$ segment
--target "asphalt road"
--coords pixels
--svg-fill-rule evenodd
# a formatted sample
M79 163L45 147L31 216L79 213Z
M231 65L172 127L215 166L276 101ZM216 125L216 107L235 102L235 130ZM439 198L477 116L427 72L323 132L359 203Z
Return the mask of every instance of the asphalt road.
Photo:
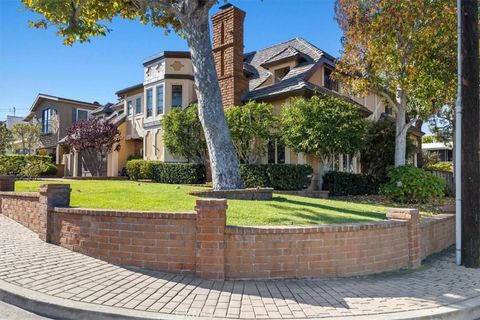
M42 317L19 308L5 303L0 301L0 320L48 320L48 318Z

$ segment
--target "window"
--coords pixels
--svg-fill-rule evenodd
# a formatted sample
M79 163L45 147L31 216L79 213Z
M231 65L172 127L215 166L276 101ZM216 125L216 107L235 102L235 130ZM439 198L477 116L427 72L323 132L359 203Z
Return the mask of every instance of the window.
M152 115L152 97L152 89L150 88L151 89L147 89L146 94L146 111L147 117L153 116Z
M51 133L53 128L52 127L52 118L54 114L56 114L55 110L50 108L42 111L42 133L47 134L47 133Z
M160 85L156 87L156 91L157 97L156 101L157 105L157 115L163 114L164 98L163 89L163 85Z
M130 100L131 101L127 101L127 114L129 117L132 113L133 107L133 102Z
M332 75L333 71L331 69L325 68L324 69L324 87L331 90L336 91L338 91L338 83L332 79Z
M271 164L284 164L285 162L285 146L278 141L270 141L268 145L268 163Z
M135 113L137 114L141 114L142 112L142 101L141 97L138 97L136 100L136 108Z
M274 83L276 83L280 81L287 75L290 70L290 67L286 67L284 68L278 69L274 71Z
M181 85L172 85L172 107L181 107L183 103L182 102L182 93L183 89Z

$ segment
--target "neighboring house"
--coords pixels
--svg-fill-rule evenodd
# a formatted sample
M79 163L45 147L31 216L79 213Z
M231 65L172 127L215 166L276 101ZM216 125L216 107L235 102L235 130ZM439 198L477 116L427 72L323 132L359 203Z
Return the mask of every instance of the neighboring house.
M30 109L29 114L23 119L26 121L39 124L41 129L40 144L39 150L55 159L56 164L62 164L64 151L58 142L65 137L67 129L76 121L89 118L92 111L96 109L101 105L97 101L93 103L70 99L44 94L38 94Z
M453 162L453 145L451 142L447 143L433 142L435 143L423 143L422 146L422 151L423 151L427 153L434 154L438 156L439 161L444 162Z
M243 24L245 12L229 4L220 7L220 12L212 16L213 32L213 50L224 107L242 104L250 100L265 101L273 104L275 113L279 114L292 97L310 97L316 94L325 94L343 98L355 104L364 115L375 122L382 117L391 117L381 98L373 93L363 97L349 97L340 84L334 81L331 76L335 66L335 58L302 38L297 38L260 50L244 54ZM134 145L116 159L116 164L114 155L109 157L109 175L115 175L125 166L128 155L142 155L144 159L158 160L166 162L182 162L186 160L174 158L163 145L162 117L174 108L185 108L197 99L194 88L193 68L189 52L175 52L165 51L144 61L144 82L118 91L117 95L123 105L125 118L120 126L125 145ZM278 140L271 143L267 154L261 159L261 163L311 164L316 175L319 171L321 163L317 156L296 153L282 145ZM350 172L361 172L359 156L339 155L335 162L335 169ZM411 129L416 144L423 133ZM411 161L416 164L416 154ZM318 180L317 174L313 180Z

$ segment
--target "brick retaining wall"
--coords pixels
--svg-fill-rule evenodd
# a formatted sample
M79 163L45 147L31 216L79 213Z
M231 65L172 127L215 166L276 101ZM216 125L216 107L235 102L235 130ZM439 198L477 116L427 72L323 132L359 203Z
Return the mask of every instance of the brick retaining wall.
M388 220L376 222L304 227L242 227L226 226L226 200L216 199L197 199L196 212L180 213L131 212L69 208L70 185L51 185L42 185L38 193L0 192L0 213L12 218L38 234L41 239L112 263L141 267L158 270L195 274L201 278L210 279L321 277L362 275L419 266L422 259L454 244L455 237L454 230L455 220L453 215L440 215L420 221L418 211L414 209L394 209L387 214Z

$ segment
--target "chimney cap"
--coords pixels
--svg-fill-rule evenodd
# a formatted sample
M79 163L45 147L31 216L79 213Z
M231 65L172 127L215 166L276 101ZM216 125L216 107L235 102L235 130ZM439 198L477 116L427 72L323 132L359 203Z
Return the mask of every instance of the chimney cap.
M227 3L219 7L220 10L225 10L231 7L234 7L233 4L229 3Z

